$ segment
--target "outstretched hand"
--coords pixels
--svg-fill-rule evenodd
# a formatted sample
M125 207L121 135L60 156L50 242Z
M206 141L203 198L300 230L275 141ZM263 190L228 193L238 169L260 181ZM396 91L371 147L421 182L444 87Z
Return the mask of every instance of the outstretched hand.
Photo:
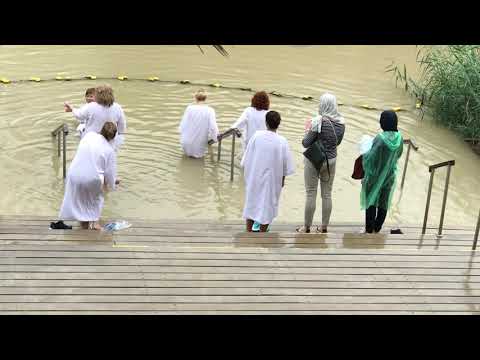
M71 105L66 102L64 102L64 108L65 112L72 112L72 108Z

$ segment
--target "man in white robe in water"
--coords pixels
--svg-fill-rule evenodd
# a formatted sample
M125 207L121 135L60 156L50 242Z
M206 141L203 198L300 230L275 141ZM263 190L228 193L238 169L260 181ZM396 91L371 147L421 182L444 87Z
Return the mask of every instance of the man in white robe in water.
M260 231L263 232L267 231L269 226L278 214L278 208L281 191L284 184L285 177L293 174L295 169L293 158L286 139L276 133L276 131L281 121L280 113L274 111L269 111L266 115L266 120L267 130L259 130L253 135L248 144L241 162L241 166L244 167L244 174L246 189L245 208L244 206L243 216L246 220L246 225L247 231L251 232L254 223L260 224Z
M205 104L205 102L207 95L201 88L195 95L196 103L188 106L184 114L180 124L179 129L181 136L180 140L183 151L187 156L197 158L202 158L205 154L208 145L216 141L219 133L218 127L216 121L215 112L213 108Z

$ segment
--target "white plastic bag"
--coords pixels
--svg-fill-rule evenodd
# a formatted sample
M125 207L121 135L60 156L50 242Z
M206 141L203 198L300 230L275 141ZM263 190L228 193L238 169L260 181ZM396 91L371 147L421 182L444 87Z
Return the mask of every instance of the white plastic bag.
M371 148L372 147L374 138L371 136L367 135L363 135L358 145L358 147L360 155L362 155L368 152Z
M105 225L103 228L104 231L117 231L125 229L131 227L132 225L126 221L115 221L117 222L112 222Z

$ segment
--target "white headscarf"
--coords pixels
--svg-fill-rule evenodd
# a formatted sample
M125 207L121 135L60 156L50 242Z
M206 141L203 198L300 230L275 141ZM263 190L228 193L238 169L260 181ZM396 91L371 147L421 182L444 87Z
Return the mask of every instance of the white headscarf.
M321 120L324 116L333 122L336 122L341 124L345 123L343 116L338 112L337 101L335 95L328 93L324 93L320 98L319 111L319 115L315 117L312 121L312 131L316 131L321 132L322 121Z

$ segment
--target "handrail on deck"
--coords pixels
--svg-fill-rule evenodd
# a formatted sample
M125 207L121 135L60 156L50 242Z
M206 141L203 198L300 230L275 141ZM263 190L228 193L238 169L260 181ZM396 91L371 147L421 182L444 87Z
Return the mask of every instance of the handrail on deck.
M401 189L403 189L406 175L407 168L409 160L410 150L412 148L416 151L418 151L419 148L414 140L410 138L411 139L405 139L403 140L403 144L408 144L408 146L405 163L402 177L401 184Z
M218 151L217 160L219 163L221 156L221 148L222 140L230 136L232 136L231 160L230 182L231 181L233 181L234 175L234 167L235 145L235 141L236 137L241 137L242 135L239 129L235 128L231 128L226 131L222 134L218 135L217 139L218 141Z
M479 212L476 228L473 243L472 250L476 250L477 243L479 235L480 229L480 209Z
M429 209L433 182L434 174L436 169L442 167L447 166L447 174L445 182L444 192L439 228L438 235L442 235L443 226L446 203L448 191L449 182L450 178L451 167L455 165L455 160L451 160L429 166L430 178L428 193L423 225L422 230L422 234L425 234L426 230Z
M51 132L52 136L56 136L58 141L58 157L60 157L62 152L63 154L63 179L67 178L66 177L66 136L69 132L68 126L65 122L64 124L59 125L56 129ZM63 146L61 147L61 139L63 136ZM61 148L62 148L63 151L61 151Z

